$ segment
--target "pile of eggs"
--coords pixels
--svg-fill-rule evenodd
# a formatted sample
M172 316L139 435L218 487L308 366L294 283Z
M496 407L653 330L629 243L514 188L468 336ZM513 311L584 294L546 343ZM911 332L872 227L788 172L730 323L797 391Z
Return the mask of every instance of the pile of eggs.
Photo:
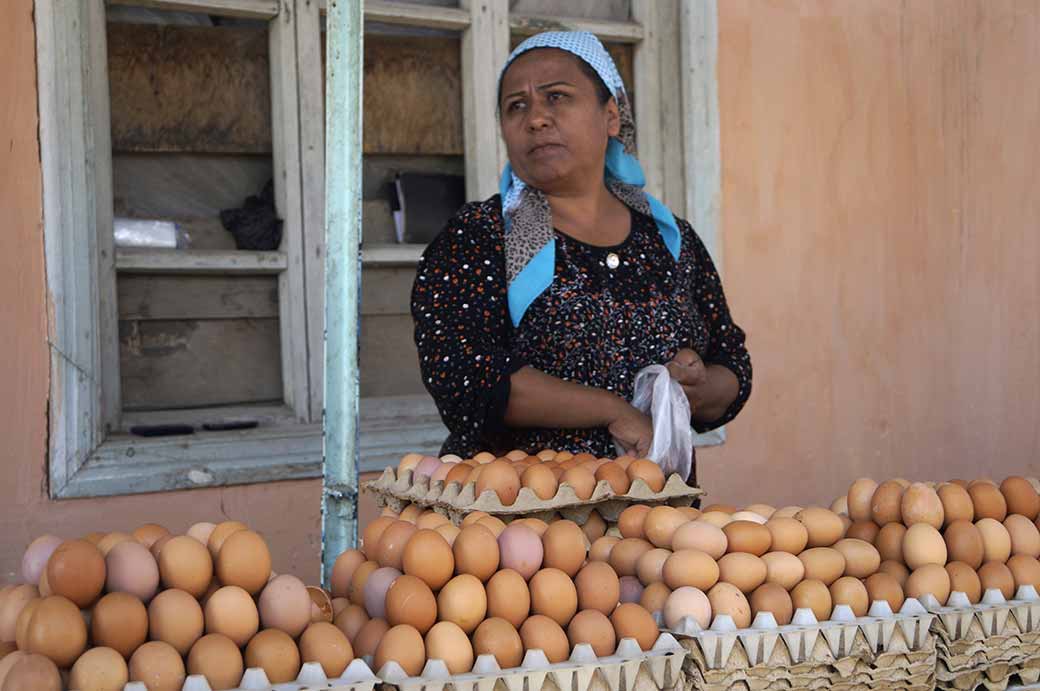
M589 643L597 656L611 656L621 638L634 638L643 650L651 649L659 634L657 622L629 591L611 565L589 553L590 539L576 523L563 519L548 524L536 519L519 519L508 524L481 512L470 513L458 528L438 513L423 512L413 504L397 516L387 513L364 527L362 549L345 551L335 562L331 579L332 595L348 599L351 604L337 614L334 622L350 638L356 656L373 656L372 669L378 672L393 660L410 676L420 675L428 659L441 659L453 675L471 671L477 655L492 654L502 669L519 667L527 650L540 649L551 663L566 661L577 644Z
M180 691L188 673L204 675L213 691L238 687L245 668L262 667L273 684L295 680L304 662L320 662L329 678L340 675L354 657L348 638L332 624L334 609L329 594L290 575L274 575L271 570L271 555L264 539L241 522L196 523L183 535L174 535L160 525L147 524L130 533L90 534L80 539L66 540L48 535L35 539L25 551L22 563L23 584L4 587L0 593L0 689L120 691L128 681L143 681L150 691Z
M454 482L462 486L475 483L475 496L479 496L488 490L494 491L504 506L513 506L522 487L528 487L539 500L553 499L561 485L569 485L580 500L590 499L599 481L607 481L614 495L626 495L635 479L642 479L654 493L663 490L666 479L660 467L651 460L624 456L611 460L584 453L574 454L564 451L544 450L533 456L523 451L513 450L501 458L487 452L478 453L471 460L449 455L441 458L411 454L404 456L398 466L398 478L406 471L412 471L413 481L421 477L427 477L430 483L443 482L445 486Z

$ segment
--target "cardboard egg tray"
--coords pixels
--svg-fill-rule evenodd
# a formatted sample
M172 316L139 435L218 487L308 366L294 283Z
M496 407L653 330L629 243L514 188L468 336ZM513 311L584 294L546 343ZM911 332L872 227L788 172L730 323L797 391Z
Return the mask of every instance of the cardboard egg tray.
M373 691L376 685L382 682L371 671L365 661L356 658L348 666L341 676L335 679L329 679L325 674L320 664L315 662L303 664L300 673L295 681L272 685L263 670L259 668L251 668L245 671L239 687L230 691ZM203 675L190 675L186 679L180 691L212 691L211 687ZM131 682L124 686L123 691L149 691L147 686L141 682Z
M688 654L684 667L688 690L744 689L758 691L777 689L933 689L935 674L935 637L929 632L932 616L918 601L910 599L896 615L885 602L875 602L868 616L856 618L846 605L836 607L831 620L818 623L810 610L799 608L790 626L778 626L770 613L760 613L750 629L737 630L729 616L718 615L709 630L701 630L691 619L684 619L674 633Z
M650 651L642 651L634 639L622 639L613 656L597 658L588 643L575 646L569 661L551 665L542 650L528 650L520 667L502 670L492 655L478 655L471 673L451 676L442 660L428 660L420 677L409 677L396 662L387 662L377 674L383 682L404 691L562 691L682 691L684 683L682 671L685 652L672 635L661 634Z
M581 500L569 484L559 485L556 495L548 500L539 499L530 488L522 487L515 502L504 506L495 492L489 489L476 497L475 482L464 484L438 481L431 484L428 477L423 476L413 479L413 471L407 469L398 478L395 469L387 468L380 477L365 484L364 489L375 494L378 504L400 512L409 502L431 508L448 517L457 524L465 515L474 511L481 511L502 517L532 517L547 520L557 513L579 524L584 524L592 510L596 510L607 522L615 522L622 511L633 503L653 505L690 506L695 498L703 494L703 490L688 486L676 473L669 477L661 492L654 493L642 479L636 478L626 495L616 495L606 480L598 482L590 498Z
M969 689L984 688L990 691L1002 691L1012 684L1034 684L1040 681L1040 598L1033 586L1021 586L1012 601L1006 601L998 590L988 590L979 604L972 606L963 593L953 593L944 607L932 598L926 597L923 604L936 615L932 627L936 637L937 659L936 675L937 689Z

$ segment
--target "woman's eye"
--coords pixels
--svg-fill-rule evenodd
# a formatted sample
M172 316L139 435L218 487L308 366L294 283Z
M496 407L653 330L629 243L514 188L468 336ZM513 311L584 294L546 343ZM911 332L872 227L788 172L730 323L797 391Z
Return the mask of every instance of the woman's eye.
M507 112L514 112L522 109L524 105L522 101L515 101L507 104Z
M566 95L561 92L549 92L549 101L556 102L562 100Z

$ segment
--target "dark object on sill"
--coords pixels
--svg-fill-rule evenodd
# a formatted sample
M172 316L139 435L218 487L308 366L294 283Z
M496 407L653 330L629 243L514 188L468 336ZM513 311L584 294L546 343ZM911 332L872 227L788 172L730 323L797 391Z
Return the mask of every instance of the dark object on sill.
M465 202L465 178L459 175L404 172L397 175L390 190L391 207L394 217L396 238L399 243L416 244L427 244L434 239Z
M258 427L258 421L254 420L241 420L237 421L215 422L203 424L203 429L207 431L226 431L237 430L254 429Z
M193 426L184 424L159 424L157 425L135 425L130 428L130 433L134 435L145 437L155 437L193 434L195 430Z
M237 249L243 250L273 251L279 248L282 237L282 220L277 217L274 198L274 185L272 179L264 187L260 195L248 197L241 208L222 210L220 214L221 222L225 229L233 235Z

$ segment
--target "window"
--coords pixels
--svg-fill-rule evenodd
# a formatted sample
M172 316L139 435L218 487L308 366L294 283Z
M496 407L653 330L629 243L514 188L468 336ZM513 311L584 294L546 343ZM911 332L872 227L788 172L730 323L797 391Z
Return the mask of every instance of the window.
M119 494L320 476L322 448L324 208L324 116L320 0L86 0L69 5L59 0L36 0L40 124L51 361L50 432L50 494L59 498ZM284 222L282 243L276 251L247 251L223 249L126 250L113 247L113 191L121 179L118 160L114 166L105 4L180 10L266 22L269 34L272 169L277 212ZM714 65L699 54L714 41L714 4L688 0L633 0L621 17L587 19L521 12L546 6L573 7L569 2L513 2L518 12L510 14L510 0L461 0L457 6L369 0L365 5L366 22L447 30L459 35L463 156L460 161L469 200L492 195L505 155L494 118L497 72L514 40L547 28L585 28L632 55L638 143L651 190L681 214L687 208L711 248L714 230L701 219L717 215L717 130L714 159L702 160L711 150L711 127L690 126L681 114L697 107L709 122L715 112L687 84L713 92ZM238 278L257 295L277 345L264 351L280 365L280 388L262 387L248 406L221 399L209 407L181 399L143 400L126 394L127 360L120 358L121 319L124 348L137 313L131 295L147 284L159 291L171 281L201 292L216 278ZM436 451L445 433L431 402L423 390L367 391L362 382L360 471L379 469L408 450ZM408 315L407 290L422 246L364 242L363 249L365 304L397 317ZM193 435L147 438L126 434L132 424L203 423L238 416L259 420L256 430L200 431ZM378 379L394 365L376 358L367 363L363 343L362 362ZM391 328L364 314L361 332L391 334ZM663 140L665 132L684 132L684 147ZM696 41L678 40L691 27L698 28ZM609 6L627 6L627 0L611 0ZM698 185L686 189L695 169ZM707 40L699 22L710 22ZM683 89L661 88L661 84L683 84Z

